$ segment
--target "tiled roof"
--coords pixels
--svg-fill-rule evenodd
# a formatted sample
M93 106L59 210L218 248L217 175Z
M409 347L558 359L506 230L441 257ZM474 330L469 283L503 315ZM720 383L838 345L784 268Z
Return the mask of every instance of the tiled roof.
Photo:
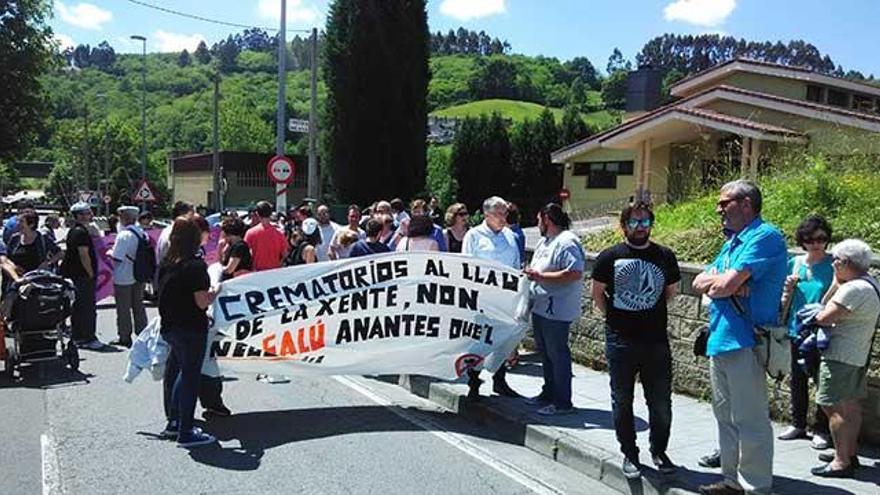
M800 132L787 128L754 121L709 110L696 108L676 108L673 112L687 114L737 126L752 129L761 132L786 136L804 136Z

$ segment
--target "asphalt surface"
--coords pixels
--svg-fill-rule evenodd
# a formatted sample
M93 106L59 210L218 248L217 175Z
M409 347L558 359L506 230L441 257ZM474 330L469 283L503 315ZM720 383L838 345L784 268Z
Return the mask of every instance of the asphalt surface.
M81 351L83 360L78 374L55 362L24 369L22 380L12 383L4 377L0 383L0 494L235 493L348 493L491 494L563 493L599 495L616 493L604 485L523 447L503 442L490 431L402 390L392 378L348 377L292 378L289 383L267 384L246 376L226 380L224 397L234 416L200 423L205 430L218 436L221 443L188 451L156 436L164 426L160 383L143 374L131 385L121 380L127 357L125 352ZM107 342L115 331L113 308L99 310L99 335Z

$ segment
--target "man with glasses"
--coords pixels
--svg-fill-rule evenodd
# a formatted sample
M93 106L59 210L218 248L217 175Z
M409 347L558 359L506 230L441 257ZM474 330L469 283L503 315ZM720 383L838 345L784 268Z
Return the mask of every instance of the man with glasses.
M462 240L462 254L470 255L480 259L493 260L515 269L522 268L519 252L514 235L507 225L506 219L508 211L507 202L500 197L494 196L484 200L482 207L485 219L479 226L469 229ZM500 395L508 397L520 397L506 382L506 365L502 365L493 377L493 391ZM479 396L479 388L482 382L477 371L469 370L469 391L468 398L475 401Z
M755 352L755 325L776 325L780 301L787 272L787 250L784 238L777 228L761 219L762 197L759 188L751 181L737 180L722 186L716 208L723 227L731 231L732 235L713 262L693 282L693 290L711 298L709 332L707 351L710 361L713 408L718 426L723 481L699 487L700 493L707 495L728 495L745 493L769 494L772 488L773 434L769 417L765 371Z
M625 478L634 479L642 476L634 424L633 398L636 375L640 377L649 412L650 422L650 449L653 462L663 474L673 474L677 468L666 454L671 428L672 361L667 331L667 303L675 296L677 284L681 278L677 260L672 250L649 241L655 217L650 205L640 202L628 206L621 212L620 223L625 237L624 241L600 253L592 273L592 297L597 308L606 315L606 354L610 375L613 419L617 438L624 456L622 468Z

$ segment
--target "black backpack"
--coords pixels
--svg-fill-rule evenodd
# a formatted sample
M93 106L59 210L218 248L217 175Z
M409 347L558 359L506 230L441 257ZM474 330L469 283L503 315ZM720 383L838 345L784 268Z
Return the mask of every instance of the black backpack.
M148 235L140 236L134 228L127 229L133 233L138 240L138 244L135 256L133 260L133 274L136 281L140 283L144 283L153 281L155 271L157 266L155 252L153 248Z

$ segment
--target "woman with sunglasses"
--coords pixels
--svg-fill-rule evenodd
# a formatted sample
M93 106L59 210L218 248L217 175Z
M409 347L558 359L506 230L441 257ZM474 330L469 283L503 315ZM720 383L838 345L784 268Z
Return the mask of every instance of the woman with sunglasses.
M788 272L782 298L783 318L786 319L792 339L792 354L790 388L792 425L778 437L782 441L807 438L807 414L809 403L808 383L810 378L797 363L798 353L794 340L797 336L796 313L807 304L819 303L832 284L834 277L831 256L825 251L832 234L832 229L826 219L818 215L811 215L804 219L797 228L795 236L797 244L807 253L789 259ZM813 447L819 450L827 449L831 443L828 431L828 419L817 405L813 430Z
M445 233L449 253L462 253L462 242L468 229L469 214L466 205L459 203L454 203L448 207L445 216L445 221L447 225Z

